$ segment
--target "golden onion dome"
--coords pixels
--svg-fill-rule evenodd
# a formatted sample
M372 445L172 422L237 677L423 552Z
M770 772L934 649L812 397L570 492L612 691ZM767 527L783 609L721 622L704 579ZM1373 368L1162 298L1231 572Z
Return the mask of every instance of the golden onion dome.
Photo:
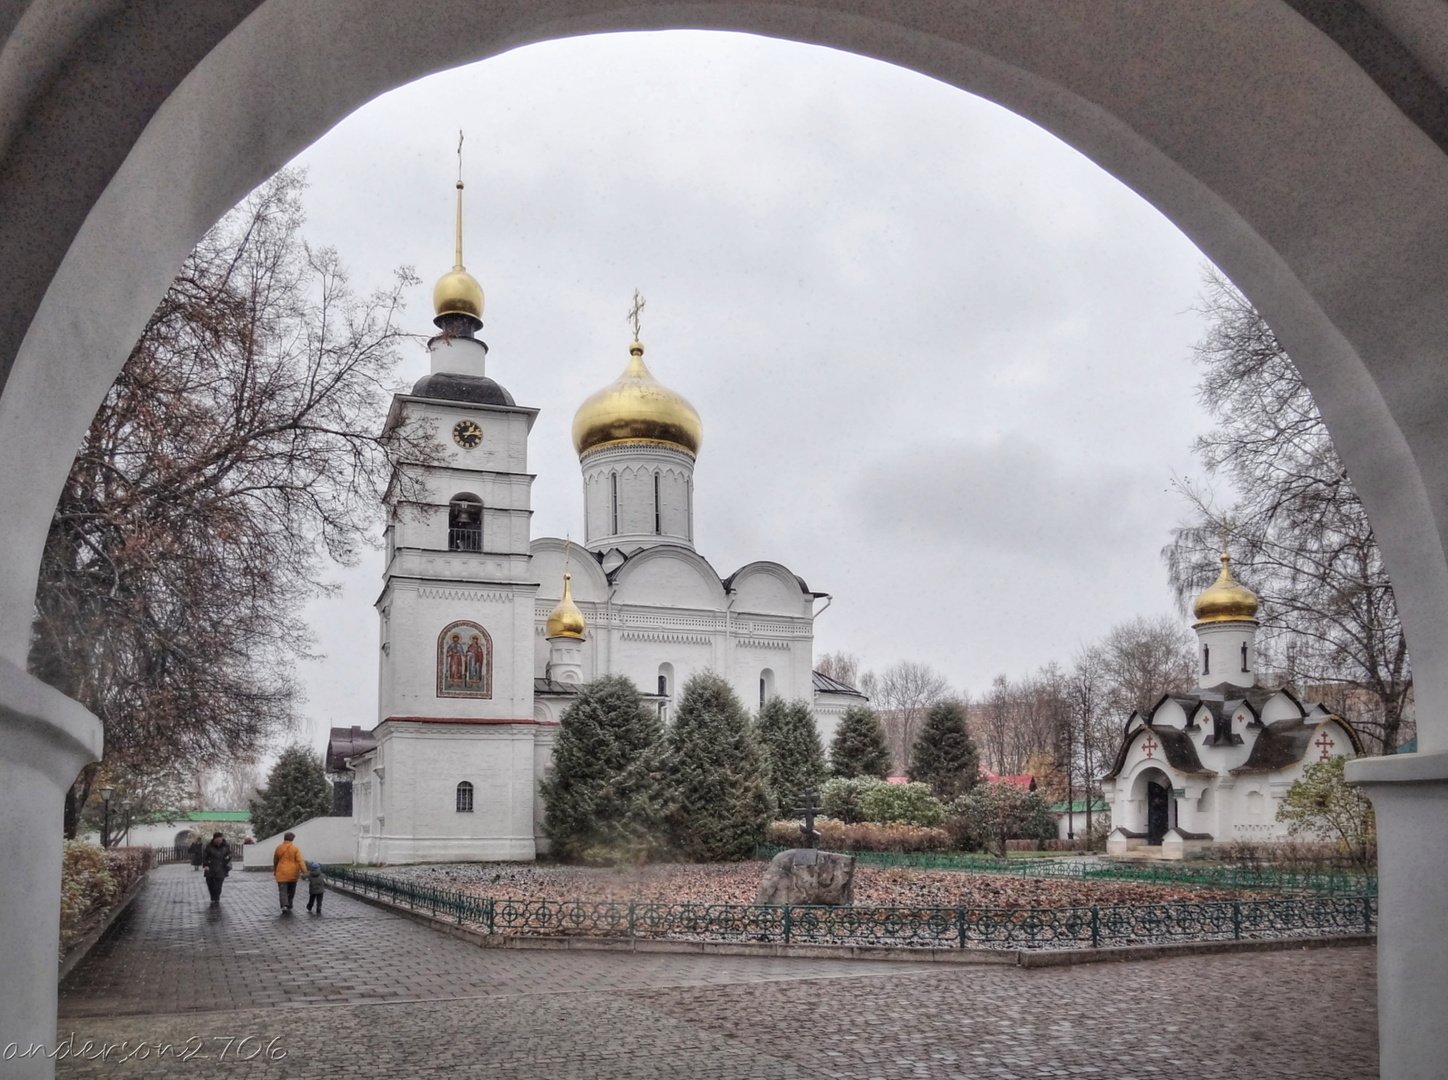
M565 573L564 578L563 594L558 604L548 617L546 624L546 634L548 638L563 637L581 639L585 636L586 622L584 616L573 600L571 593L571 574Z
M580 456L595 448L621 442L636 441L665 443L697 456L702 440L702 426L698 413L686 399L658 383L643 363L644 346L637 340L630 345L631 358L624 372L617 380L587 398L575 414L572 431L575 448Z
M1192 608L1198 623L1209 623L1239 621L1254 621L1259 605L1259 600L1255 593L1238 582L1231 573L1229 554L1225 550L1220 554L1221 570L1217 580L1197 597Z
M484 306L484 292L478 281L460 265L456 266L440 278L434 288L433 301L436 318L452 315L468 316L481 324Z
M481 285L463 266L462 202L464 186L461 176L461 140L459 146L459 177L456 186L455 260L453 268L439 279L434 288L433 299L435 314L434 322L441 327L445 316L464 316L476 321L481 326L484 307L484 295Z

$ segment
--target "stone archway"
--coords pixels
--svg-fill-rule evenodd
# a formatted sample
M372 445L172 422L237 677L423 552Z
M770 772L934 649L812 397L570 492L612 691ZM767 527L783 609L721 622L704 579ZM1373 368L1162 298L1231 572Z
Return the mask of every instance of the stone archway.
M1448 942L1425 934L1448 891L1448 487L1448 209L1448 48L1414 0L1345 0L1320 27L1309 21L1314 5L1268 0L1202 5L1089 2L1045 5L979 0L963 10L871 0L802 0L798 4L645 0L417 0L400 23L386 0L222 0L199 9L187 0L163 0L141 12L121 0L66 7L34 3L0 17L0 207L0 260L7 269L7 304L0 311L0 540L7 559L0 571L0 850L8 870L0 884L0 962L19 985L52 989L0 997L0 1042L54 1032L53 953L43 917L57 894L59 790L100 747L94 719L24 674L30 604L44 531L75 444L172 272L201 233L244 193L358 104L416 76L551 37L615 30L686 27L741 30L833 46L906 66L998 101L1074 145L1158 206L1252 297L1302 367L1378 530L1414 653L1422 754L1353 765L1378 801L1385 894L1381 967L1384 1076L1425 1075L1435 1064L1432 986L1448 989Z

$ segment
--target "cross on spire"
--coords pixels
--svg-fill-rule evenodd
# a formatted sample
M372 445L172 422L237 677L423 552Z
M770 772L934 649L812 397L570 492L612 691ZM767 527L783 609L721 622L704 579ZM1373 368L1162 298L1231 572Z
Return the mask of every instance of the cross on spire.
M647 302L642 296L640 292L636 287L633 296L633 304L627 315L628 320L632 327L635 341L640 339L641 313Z

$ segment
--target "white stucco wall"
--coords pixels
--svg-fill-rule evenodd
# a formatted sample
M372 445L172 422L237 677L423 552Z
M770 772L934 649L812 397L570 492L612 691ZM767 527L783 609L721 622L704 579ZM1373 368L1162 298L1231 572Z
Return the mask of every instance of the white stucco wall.
M356 860L357 836L352 817L328 817L311 818L289 829L296 834L295 842L307 862L315 861L325 864L353 864ZM239 861L245 869L271 872L275 849L284 839L284 832L265 838L258 838L257 843L241 846L239 858L234 852L233 866Z

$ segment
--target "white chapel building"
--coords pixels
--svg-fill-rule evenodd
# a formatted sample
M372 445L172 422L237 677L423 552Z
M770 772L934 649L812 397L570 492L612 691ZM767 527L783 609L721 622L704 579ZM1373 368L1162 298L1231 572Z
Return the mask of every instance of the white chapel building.
M377 726L368 734L338 728L328 752L329 769L350 769L357 861L376 865L427 861L528 860L546 849L538 784L549 766L560 718L580 685L605 674L627 675L666 717L686 679L706 668L725 676L749 709L772 697L811 700L826 744L841 713L863 695L812 672L814 619L820 594L780 563L757 560L722 577L694 547L694 469L703 438L700 416L684 398L658 383L644 364L644 345L633 340L621 375L579 406L572 429L584 487L584 543L530 535L532 475L528 471L528 438L539 410L520 404L489 374L487 346L480 339L484 292L462 265L460 182L456 261L433 291L438 333L430 342L431 373L394 398L385 430L420 423L445 447L439 461L402 464L387 497L386 563L379 600L381 667Z
M1115 827L1107 841L1107 854L1141 853L1177 860L1226 841L1271 842L1286 839L1288 827L1275 818L1286 791L1312 763L1362 753L1361 739L1349 722L1320 704L1305 703L1289 689L1270 690L1258 687L1255 650L1258 596L1233 578L1228 552L1222 552L1219 578L1194 601L1195 628L1199 641L1199 689L1191 695L1163 695L1149 711L1130 715L1112 768L1101 783Z

